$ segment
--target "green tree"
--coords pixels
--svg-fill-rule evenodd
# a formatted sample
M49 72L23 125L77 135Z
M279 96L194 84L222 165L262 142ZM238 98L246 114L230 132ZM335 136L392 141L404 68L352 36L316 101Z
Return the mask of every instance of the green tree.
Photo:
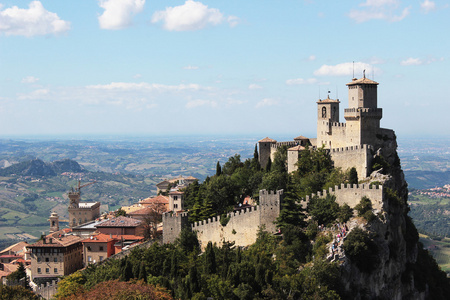
M363 216L364 216L365 213L372 210L372 203L370 199L368 197L364 196L365 197L362 197L360 201L355 207L355 209L360 217Z
M348 221L353 215L353 209L346 203L343 204L343 205L339 207L339 210L337 216L340 222L344 223Z
M120 208L116 211L115 216L117 217L122 216L126 216L126 211L121 208Z
M218 160L216 167L216 176L220 176L222 173L222 169L219 161Z
M352 167L349 172L349 184L358 184L358 176L357 171L355 167Z
M369 233L358 227L355 228L349 233L344 241L343 247L346 255L351 261L355 263L358 268L363 272L367 273L374 269L379 262L378 253L378 247L377 245L370 236Z
M204 270L205 274L212 274L216 273L216 261L214 247L211 241L209 242L208 242L204 255L205 259L204 266Z
M315 220L320 224L327 225L335 221L337 217L337 214L340 206L336 203L334 195L327 194L326 198L320 198L316 196L311 199L308 204L307 210L314 220Z
M80 293L84 291L84 285L86 281L85 277L81 271L77 271L77 272L71 274L65 277L59 282L58 283L58 289L56 295L55 293L55 298L58 299L62 299L67 297L71 295Z

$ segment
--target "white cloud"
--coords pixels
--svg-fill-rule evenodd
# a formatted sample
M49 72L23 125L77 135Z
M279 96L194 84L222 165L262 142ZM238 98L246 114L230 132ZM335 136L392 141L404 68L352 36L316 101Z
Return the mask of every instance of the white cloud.
M287 85L298 85L313 84L317 83L317 79L315 78L304 79L302 78L298 78L296 79L288 79L286 82Z
M309 61L313 61L316 60L316 56L314 55L310 55L308 58Z
M196 70L200 68L197 66L193 66L189 65L184 67L183 68L183 69L190 70Z
M357 78L358 74L362 74L365 69L367 74L371 74L373 72L379 74L381 69L376 68L369 64L361 62L346 62L348 63L343 63L335 65L322 65L318 70L314 71L314 75L319 76L353 76L354 73Z
M102 29L107 29L116 30L125 28L131 25L132 23L133 16L143 11L145 0L99 0L99 6L105 10L102 15L98 17L99 24Z
M255 107L258 108L264 107L277 105L280 102L277 100L269 98L266 98L257 103Z
M136 74L132 77L136 79L143 77L142 76L141 74L140 74Z
M38 79L40 78L37 78L33 76L28 76L24 78L20 81L23 83L34 83L40 80Z
M208 100L203 100L197 99L199 100L194 100L190 101L186 104L186 108L192 108L202 106L206 106L217 107L217 105L218 105L216 101Z
M420 4L421 8L424 13L429 13L427 12L434 11L436 8L436 6L434 1L425 0L424 2Z
M359 23L365 22L371 20L384 20L390 22L397 22L402 20L409 15L411 7L400 8L400 1L396 0L368 0L365 2L358 5L364 8L359 10L354 9L349 12L348 16L352 19Z
M421 59L417 58L411 58L411 57L407 59L402 61L401 62L400 64L404 66L415 65L422 65L424 63Z
M50 91L47 89L38 89L31 92L32 93L24 94L19 94L18 97L19 100L36 100L41 99L44 97L48 96Z
M222 23L226 18L230 25L231 26L236 26L239 19L236 17L230 15L227 19L217 8L208 8L208 6L192 0L187 0L183 5L172 7L168 7L163 11L158 11L153 14L152 19L152 23L156 23L163 22L163 28L170 31L190 31L202 29L209 25L217 25Z
M236 16L228 16L227 21L229 23L230 27L234 27L238 25L240 21L240 19Z
M19 35L28 37L40 35L60 34L70 30L70 22L59 19L58 14L46 11L40 1L32 1L29 5L29 9L21 9L16 6L0 11L0 32L6 35Z
M248 89L253 90L262 89L262 86L261 86L257 84L250 84L248 88Z

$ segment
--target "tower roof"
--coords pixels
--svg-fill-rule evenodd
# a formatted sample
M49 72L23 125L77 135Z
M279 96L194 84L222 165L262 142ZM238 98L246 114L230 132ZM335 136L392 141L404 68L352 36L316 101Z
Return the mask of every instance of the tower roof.
M267 142L276 143L277 141L272 139L268 137L267 137L263 139L258 142Z
M329 94L327 98L328 99L322 99L324 100L318 99L320 100L316 102L318 103L340 103L339 99L330 99Z
M369 84L378 85L379 83L369 79L365 77L364 77L360 79L353 78L352 82L346 84L347 86L363 84Z

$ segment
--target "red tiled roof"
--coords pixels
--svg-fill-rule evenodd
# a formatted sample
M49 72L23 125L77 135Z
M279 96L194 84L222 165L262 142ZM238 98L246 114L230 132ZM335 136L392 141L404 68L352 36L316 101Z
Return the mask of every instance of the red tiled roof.
M308 140L310 139L305 137L301 135L293 139L296 140Z
M293 147L292 147L287 150L290 151L298 151L305 150L306 148L302 146L298 145Z
M82 241L82 238L78 236L74 235L66 235L59 237L58 235L54 236L52 236L53 234L46 236L44 239L40 240L33 244L28 246L28 248L32 248L43 247L47 248L56 247L66 247Z
M139 220L127 217L121 216L114 218L104 222L98 225L96 225L97 228L104 227L135 227L139 226L142 222Z
M276 143L277 141L272 139L268 137L267 137L257 142L269 142Z
M90 238L82 240L83 243L87 242L100 243L106 243L113 240L117 240L117 239L109 235L100 233L101 234L96 234L91 236Z
M361 84L371 84L378 85L379 83L369 79L365 77L364 77L360 79L353 78L352 82L346 84L347 86Z
M169 203L169 199L167 196L159 195L158 196L151 198L147 198L138 202L141 204L167 204Z
M181 195L185 193L179 191L175 190L176 191L171 191L170 190L169 195Z

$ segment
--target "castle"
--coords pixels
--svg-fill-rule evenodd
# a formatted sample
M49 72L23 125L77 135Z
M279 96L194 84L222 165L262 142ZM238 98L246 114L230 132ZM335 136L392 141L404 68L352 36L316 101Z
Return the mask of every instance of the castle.
M382 109L377 106L377 89L378 83L365 77L359 79L354 78L348 85L348 91L349 108L344 110L345 123L339 122L339 100L329 98L317 101L317 139L312 139L302 136L296 137L293 141L279 142L267 137L259 141L259 163L264 169L270 160L274 160L275 153L281 147L288 146L287 161L288 173L296 170L300 152L305 151L307 147L318 148L322 147L329 152L335 166L345 171L353 167L357 170L359 180L363 180L371 174L373 157L387 148L396 149L394 130L380 128L380 120L382 116ZM255 243L258 229L264 225L266 231L276 233L274 222L279 215L284 191L268 192L262 189L259 196L259 205L227 214L228 222L220 222L220 216L215 217L192 224L188 223L188 212L175 213L171 212L163 214L164 231L163 236L164 243L173 242L178 236L182 228L187 227L196 232L203 249L209 241L219 245L224 241L233 241L240 246L246 246ZM350 207L354 207L365 196L371 199L375 212L382 210L384 198L383 187L376 185L362 184L360 185L341 185L306 197L303 202L304 206L314 196L324 197L328 194L336 196L336 202L340 205L347 203Z
M259 157L260 165L265 168L270 158L273 162L276 151L283 146L288 146L287 159L288 172L296 171L299 152L304 150L306 145L319 148L323 147L329 150L335 167L340 167L344 171L355 166L360 181L370 175L373 153L382 146L386 146L385 140L394 140L395 134L393 130L380 128L380 120L382 116L382 108L378 108L377 101L377 89L378 83L365 77L360 79L354 78L348 85L348 99L349 107L344 110L345 123L339 121L339 99L325 99L317 101L317 139L309 139L302 136L295 138L294 141L278 142L267 137L259 141Z

